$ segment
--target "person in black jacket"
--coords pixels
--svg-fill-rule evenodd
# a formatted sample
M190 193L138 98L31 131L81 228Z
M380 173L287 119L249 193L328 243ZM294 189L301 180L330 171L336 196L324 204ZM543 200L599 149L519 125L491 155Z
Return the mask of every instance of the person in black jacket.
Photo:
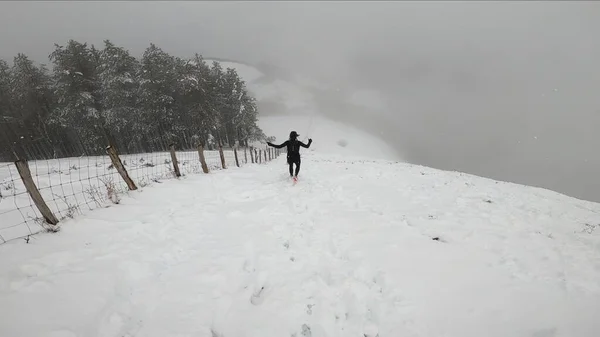
M296 179L299 173L300 169L301 159L299 150L301 146L305 148L309 148L312 142L312 139L309 139L308 144L305 144L297 139L299 135L296 131L292 131L288 140L281 144L277 145L267 142L268 145L277 148L282 148L287 146L287 161L289 166L289 170L290 176ZM293 167L294 163L296 166L294 173Z

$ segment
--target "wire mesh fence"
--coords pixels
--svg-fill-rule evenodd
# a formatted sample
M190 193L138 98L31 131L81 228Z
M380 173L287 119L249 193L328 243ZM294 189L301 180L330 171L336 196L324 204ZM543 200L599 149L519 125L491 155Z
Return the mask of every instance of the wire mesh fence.
M19 162L25 162L34 184L46 205L56 218L60 221L112 203L119 203L119 195L131 189L123 178L119 168L107 153L107 147L100 142L96 144L82 139L78 139L67 146L63 144L50 144L45 140L32 140L24 141L6 152L11 152L17 161L13 162L0 162L0 244L23 237L28 241L30 236L43 231L53 231L59 228L49 223L40 210L18 167ZM183 133L178 137L158 135L129 139L125 137L113 137L110 142L116 148L120 162L127 174L137 187L144 187L153 182L177 177L175 167L184 175L203 173L201 158L204 158L208 171L223 170L222 158L226 168L247 165L253 163L264 163L277 156L278 151L253 148L237 148L237 162L233 147L221 148L223 157L214 142L205 149L201 146L199 141L192 136ZM173 165L173 151L178 165Z

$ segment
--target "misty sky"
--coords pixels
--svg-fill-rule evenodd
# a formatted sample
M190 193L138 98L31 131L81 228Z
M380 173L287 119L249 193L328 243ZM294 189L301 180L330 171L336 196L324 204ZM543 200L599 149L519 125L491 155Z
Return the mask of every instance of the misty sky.
M19 51L45 63L54 43L63 44L72 39L98 44L108 38L139 56L151 41L176 56L190 56L197 52L203 55L235 59L251 63L264 62L278 65L345 88L367 88L379 91L386 102L385 121L380 119L382 136L412 161L439 168L459 170L493 178L549 188L581 198L600 201L600 2L512 2L312 2L87 2L48 2L0 2L0 57L9 60ZM326 114L344 120L347 106L329 101ZM362 112L369 119L369 110Z

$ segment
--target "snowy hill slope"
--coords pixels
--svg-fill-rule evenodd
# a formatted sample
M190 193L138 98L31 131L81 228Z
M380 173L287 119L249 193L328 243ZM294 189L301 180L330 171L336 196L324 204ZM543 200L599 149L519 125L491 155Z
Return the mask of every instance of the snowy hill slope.
M270 76L249 65L232 62L220 62L223 68L235 68L238 74L246 83L248 88L257 99L260 111L259 124L268 136L275 136L278 142L285 141L290 131L295 130L301 134L304 139L311 137L315 140L314 147L317 151L328 153L335 153L366 158L396 160L400 159L399 154L393 148L377 137L362 130L358 127L351 126L329 118L321 110L314 96L315 91L330 89L326 86L297 75L294 81ZM358 100L356 104L371 104L379 98L372 95L367 103Z
M382 161L349 161L305 150L300 182L295 187L287 180L283 156L271 163L166 181L123 198L121 205L91 212L85 217L64 223L62 232L35 236L29 244L14 241L0 247L0 336L70 337L75 336L160 336L278 336L331 336L588 337L599 336L600 285L600 205L570 198L549 191L500 182L457 173Z

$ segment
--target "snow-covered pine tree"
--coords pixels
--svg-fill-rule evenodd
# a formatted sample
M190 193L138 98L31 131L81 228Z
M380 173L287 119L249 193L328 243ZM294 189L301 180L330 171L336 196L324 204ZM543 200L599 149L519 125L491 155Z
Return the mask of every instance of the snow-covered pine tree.
M0 59L0 117L3 123L7 123L13 118L12 113L13 109L12 109L11 80L11 71L10 67L6 61Z
M14 159L11 150L16 139L15 138L14 127L18 121L18 120L14 114L14 110L12 107L11 82L11 73L10 68L7 62L3 60L0 60L0 161L8 161Z
M175 136L173 129L175 123L176 115L175 97L178 80L175 64L177 60L152 43L145 51L141 59L140 78L140 106L142 113L143 125L144 129L137 129L136 132L144 133L149 144L152 150L165 150L168 143L172 141ZM137 127L142 126L140 123Z
M219 144L233 145L237 142L245 146L250 141L264 139L264 135L257 125L257 110L255 101L247 91L244 83L233 68L224 70L218 61L208 65L198 53L191 60L173 57L152 43L138 61L128 51L106 40L102 50L71 40L64 46L57 45L49 57L53 66L51 75L44 66L36 66L24 55L18 55L12 68L4 60L0 63L0 143L5 149L19 142L22 136L27 140L35 139L47 143L47 152L54 157L78 155L103 154L105 146L109 144L127 152L164 150L167 144L173 141L193 147L201 143L208 147Z
M175 57L174 60L174 69L177 80L173 93L174 101L174 115L172 129L172 135L170 140L181 146L185 145L186 141L186 134L193 129L195 124L194 115L194 111L197 107L193 101L194 94L198 92L200 83L198 83L194 75L194 66L187 60Z
M213 101L214 111L216 115L215 132L215 136L219 144L233 146L236 140L236 120L240 107L239 103L240 91L240 80L235 70L230 68L223 72L220 63L213 62L211 73L212 90L211 95Z
M50 75L44 65L37 67L25 54L18 54L14 59L11 75L11 96L13 109L18 113L20 122L20 141L23 146L29 146L28 159L39 159L60 156L59 146L56 140L58 130L47 125L46 121L54 107Z
M189 146L195 147L201 143L206 144L211 129L215 122L214 115L210 108L211 101L210 80L210 69L200 55L196 54L193 59L181 63L178 71L180 78L178 93L181 95L178 99L178 109L180 109L181 118L180 121L184 123L179 126L185 135L185 143Z
M239 118L237 126L238 135L240 142L248 146L248 142L265 140L266 137L264 133L258 126L258 110L255 98L250 96L246 88L244 86L240 100L240 109Z
M54 77L56 85L55 94L58 98L57 106L49 121L70 129L69 136L71 142L79 141L83 145L80 154L97 154L104 153L104 146L114 143L103 112L100 82L98 76L100 53L97 49L88 47L86 43L80 43L71 39L66 46L55 45L55 49L50 56L50 60L54 63Z
M138 107L139 81L137 77L139 73L140 64L126 49L116 46L108 40L104 40L104 47L99 54L99 60L97 72L100 86L99 92L105 123L115 136L117 145L120 151L129 153L141 150L142 130L145 128L140 109Z
M226 78L226 74L223 70L221 65L219 62L213 61L211 68L210 67L211 107L212 113L214 114L215 124L213 128L213 136L216 142L216 145L223 145L228 144L227 133L226 127L228 122L229 112L228 101L231 91L231 87Z

